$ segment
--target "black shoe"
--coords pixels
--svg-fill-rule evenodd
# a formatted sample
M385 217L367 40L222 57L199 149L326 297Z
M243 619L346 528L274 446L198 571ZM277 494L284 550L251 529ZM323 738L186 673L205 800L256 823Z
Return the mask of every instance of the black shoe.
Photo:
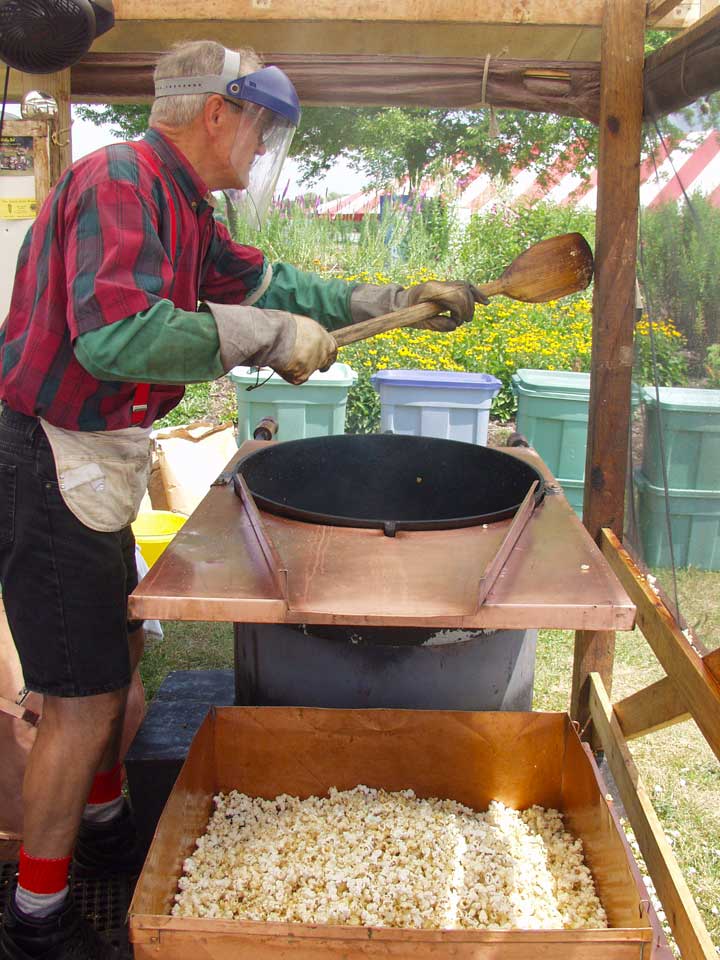
M3 924L0 933L0 957L4 960L121 960L120 952L98 934L88 922L82 919L70 896L60 912L44 919L37 919L21 914L14 905L14 896L10 894L3 915Z
M105 823L81 822L74 852L74 876L78 878L100 876L121 876L135 877L140 873L144 860L144 853L138 837L135 821L129 806L125 800L121 815Z

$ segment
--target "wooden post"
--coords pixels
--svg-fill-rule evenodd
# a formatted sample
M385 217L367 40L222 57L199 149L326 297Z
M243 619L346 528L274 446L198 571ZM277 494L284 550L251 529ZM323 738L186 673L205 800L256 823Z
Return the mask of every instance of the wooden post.
M604 526L622 536L631 400L640 156L643 101L643 80L645 0L606 0L602 30L598 181L590 398L583 520L595 540ZM615 635L604 632L578 631L576 638L570 714L584 726L588 718L587 683L589 671L598 671L610 692Z
M56 183L61 174L70 164L72 160L70 90L70 68L57 73L41 75L21 74L23 95L31 90L39 90L54 97L58 105L58 115L51 125L51 132L49 140L50 174L50 185Z

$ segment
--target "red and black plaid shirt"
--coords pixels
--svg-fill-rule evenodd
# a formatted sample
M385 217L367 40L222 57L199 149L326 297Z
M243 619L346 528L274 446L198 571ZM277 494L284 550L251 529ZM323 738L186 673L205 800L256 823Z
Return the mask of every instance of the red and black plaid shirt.
M95 380L75 359L72 343L79 335L145 311L164 298L179 308L194 312L199 299L238 304L261 283L265 261L261 250L233 242L224 226L214 220L205 185L181 153L155 130L149 130L144 140L153 150L151 163L129 143L106 147L74 163L61 178L42 207L20 250L9 315L0 331L0 397L14 411L39 416L60 427L87 431L129 427L135 384ZM148 426L180 402L184 386L152 385L143 425Z

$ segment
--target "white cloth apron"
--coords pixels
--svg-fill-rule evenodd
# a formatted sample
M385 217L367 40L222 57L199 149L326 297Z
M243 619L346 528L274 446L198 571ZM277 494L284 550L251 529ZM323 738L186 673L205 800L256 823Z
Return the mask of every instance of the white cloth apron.
M134 426L117 430L92 432L72 431L54 426L41 419L40 422L51 446L56 466L61 494L70 511L88 528L101 532L120 531L135 519L148 484L151 466L150 445L151 428Z

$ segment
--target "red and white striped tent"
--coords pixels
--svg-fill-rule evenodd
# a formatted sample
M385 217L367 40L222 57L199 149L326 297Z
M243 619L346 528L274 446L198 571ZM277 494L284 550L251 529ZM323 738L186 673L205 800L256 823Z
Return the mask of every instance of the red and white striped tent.
M533 166L517 171L509 183L503 185L477 168L454 181L450 178L450 192L447 178L424 180L416 192L419 196L437 196L440 192L454 194L460 220L467 220L473 214L487 213L499 205L517 206L542 200L595 210L597 195L597 176L594 170L586 180L575 171L571 163L566 161L551 168L541 180ZM713 204L720 207L720 132L712 131L690 133L680 142L667 148L660 146L653 157L646 159L641 166L640 204L646 208L655 208L667 202L681 200L684 192L690 196L696 192L708 197ZM409 190L408 180L397 182L392 192L377 190L361 191L319 205L317 213L333 218L360 220L366 215L380 213L383 203L392 198L399 199L407 197Z

